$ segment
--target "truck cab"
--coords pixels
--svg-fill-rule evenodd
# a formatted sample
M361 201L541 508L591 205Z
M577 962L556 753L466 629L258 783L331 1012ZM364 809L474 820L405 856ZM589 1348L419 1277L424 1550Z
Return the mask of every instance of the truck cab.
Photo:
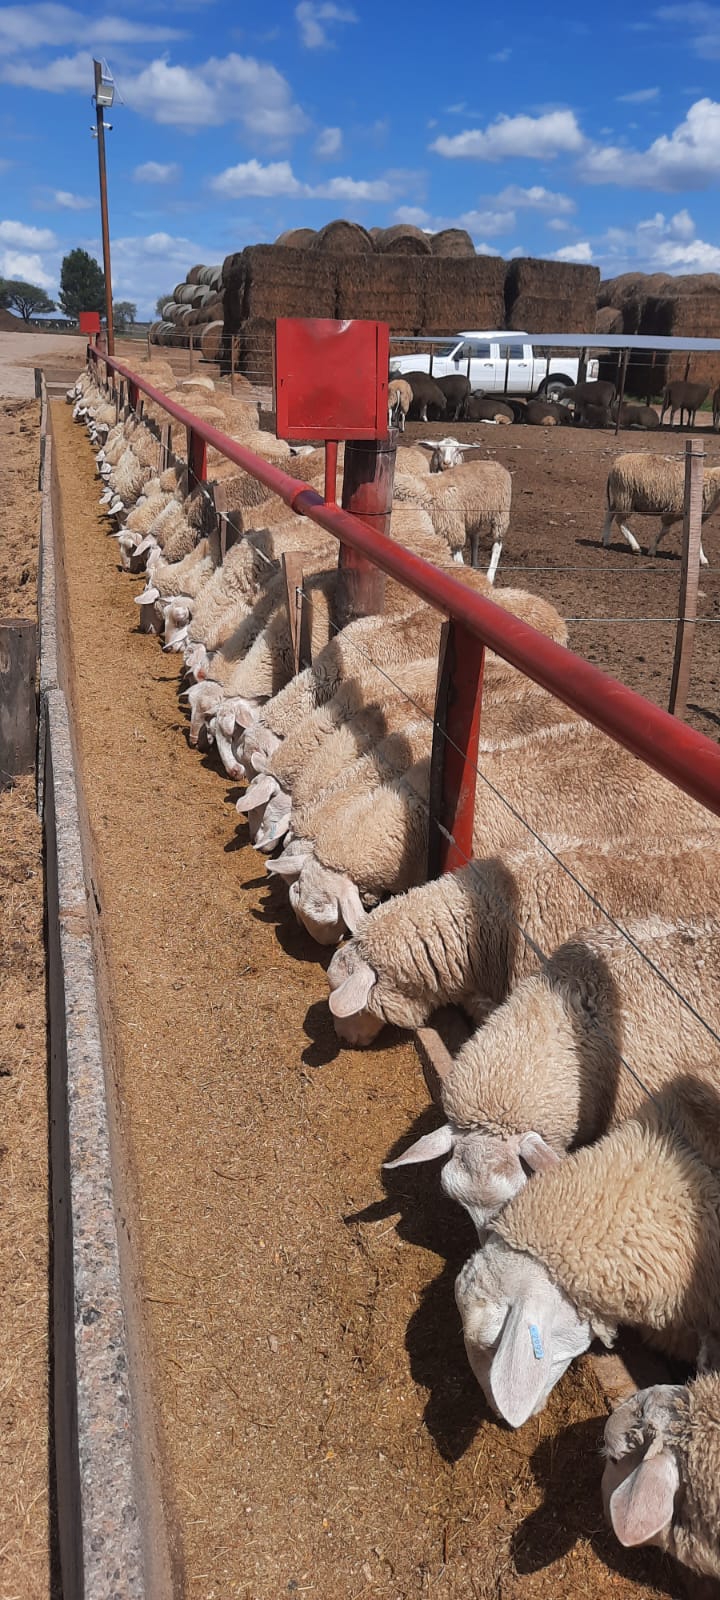
M558 390L577 381L580 362L574 355L550 359L549 368L547 358L535 356L533 344L528 333L495 331L466 331L434 344L430 353L391 357L390 376L400 376L413 371L424 371L437 378L456 374L469 377L471 388L488 394L501 393L526 396ZM594 381L598 375L598 360L589 360L586 367L587 380Z

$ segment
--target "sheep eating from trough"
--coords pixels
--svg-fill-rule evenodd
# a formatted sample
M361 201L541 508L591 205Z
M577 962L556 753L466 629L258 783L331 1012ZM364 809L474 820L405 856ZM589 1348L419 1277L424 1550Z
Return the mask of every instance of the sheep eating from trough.
M648 551L650 557L655 555L661 540L671 527L682 520L684 509L685 485L685 467L683 458L647 453L631 453L618 457L608 475L606 491L608 509L602 531L602 544L607 547L610 541L613 522L617 523L624 537L634 552L640 553L640 546L627 521L631 514L660 517L660 527ZM720 467L705 467L703 479L702 517L703 523L713 514L720 500ZM701 545L700 563L707 566L707 559Z

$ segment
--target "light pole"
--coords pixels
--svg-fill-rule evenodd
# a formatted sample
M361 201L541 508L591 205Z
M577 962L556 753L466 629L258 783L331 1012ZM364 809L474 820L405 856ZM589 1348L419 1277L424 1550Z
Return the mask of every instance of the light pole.
M98 149L103 260L105 286L107 341L108 355L114 355L114 341L111 268L106 175L104 108L112 106L114 95L114 83L106 67L104 74L102 63L94 59L96 126Z

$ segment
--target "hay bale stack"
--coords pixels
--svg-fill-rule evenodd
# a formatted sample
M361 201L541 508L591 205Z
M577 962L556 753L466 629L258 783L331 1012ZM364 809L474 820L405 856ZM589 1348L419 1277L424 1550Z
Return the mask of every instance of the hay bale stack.
M205 269L201 263L192 267L187 274L186 281L189 284L198 284L203 281L201 275Z
M398 224L384 229L373 230L372 235L376 252L381 255L390 254L404 256L428 256L431 252L429 237L414 225Z
M308 317L335 317L337 264L333 256L323 259L314 252L267 245L247 247L244 253L244 271L240 280L242 287L242 300L238 297L241 319L303 316Z
M597 268L568 263L530 258L519 258L509 264L505 284L505 326L510 329L541 333L546 332L571 333L588 332L595 327L599 273Z
M241 370L253 384L270 384L273 378L274 319L255 317L244 320L240 331L238 361Z
M720 274L701 274L667 278L661 292L647 295L641 326L642 334L679 338L716 338L720 322ZM691 356L690 381L705 381L714 386L720 381L720 354L697 352ZM685 378L687 354L680 352L665 359L665 381Z
M433 255L446 258L474 258L476 254L472 238L466 230L457 228L447 228L438 232L430 237L430 246Z
M342 255L372 254L375 245L368 232L362 225L342 219L335 219L318 231L312 245L312 250L323 254Z
M503 326L506 262L494 257L476 256L471 259L429 258L420 263L423 280L423 313L420 328L427 334L449 334L469 328L494 328Z
M623 333L623 315L621 309L607 305L598 310L596 316L595 331L599 334L607 334L612 335Z
M223 351L223 320L217 320L204 325L200 337L200 346L203 358L208 361L221 362Z
M623 320L621 332L629 334L636 334L640 332L648 296L662 293L667 284L672 281L667 274L661 273L648 275L637 272L632 272L601 282L598 293L598 307L603 308L609 305L616 307L621 311Z
M309 227L303 227L286 230L279 235L275 241L276 246L298 249L307 249L311 248L316 237L316 230Z
M412 335L423 328L426 258L390 255L347 258L336 263L337 284L336 315L339 319L353 318L387 321L394 333Z

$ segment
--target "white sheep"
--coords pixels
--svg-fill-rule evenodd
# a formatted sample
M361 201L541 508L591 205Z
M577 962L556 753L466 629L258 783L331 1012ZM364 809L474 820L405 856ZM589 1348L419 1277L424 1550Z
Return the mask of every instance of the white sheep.
M633 512L645 516L660 516L660 527L649 549L649 556L655 556L661 540L670 528L682 519L684 511L685 481L685 465L682 457L667 457L650 453L628 453L617 458L608 476L606 489L608 509L602 531L602 544L609 546L613 521L617 522L620 530L633 551L639 554L640 546L626 520ZM702 518L703 523L714 513L720 500L720 467L705 467L703 477ZM701 544L700 561L704 566L708 564Z
M551 1165L517 1193L493 1223L488 1240L463 1268L455 1284L469 1362L491 1405L514 1428L540 1410L572 1359L587 1350L594 1337L611 1346L621 1323L631 1326L668 1354L694 1362L720 1320L720 1177L717 1170L720 1124L714 1081L685 1076L600 1140Z
M464 545L470 540L472 566L477 566L480 536L489 534L493 542L487 577L490 584L494 581L510 519L512 480L509 472L497 462L476 461L440 474L432 474L423 479L396 474L394 489L396 499L414 501L429 512L436 532L445 538L455 560L462 562Z
M463 443L451 436L439 440L419 440L419 444L430 451L429 464L431 473L445 472L454 467L465 465L465 453L482 447L482 441Z
M412 404L413 394L411 386L403 378L391 377L388 383L388 427L393 428L398 428L401 433L405 431L405 420Z
M607 1459L601 1487L605 1512L620 1543L625 1547L655 1545L700 1576L720 1579L720 1549L717 1542L720 1517L720 1373L706 1371L687 1384L661 1384L637 1392L616 1409L605 1424L604 1452Z

